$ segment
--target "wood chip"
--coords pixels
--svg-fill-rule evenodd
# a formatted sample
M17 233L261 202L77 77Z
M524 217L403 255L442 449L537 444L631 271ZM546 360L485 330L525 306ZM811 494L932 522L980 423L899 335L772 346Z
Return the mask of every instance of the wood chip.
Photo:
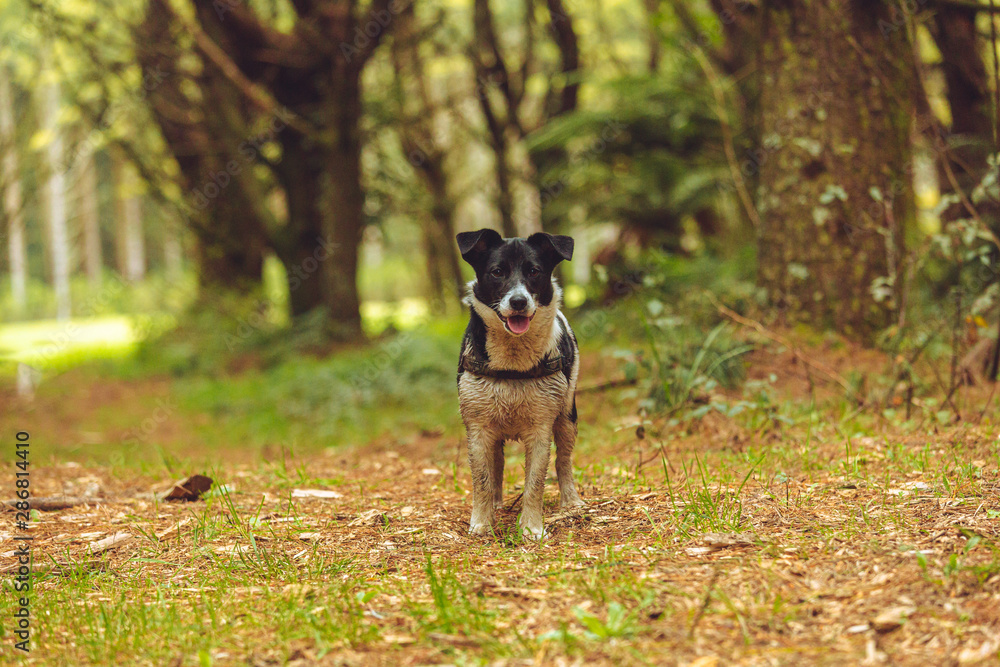
M958 655L958 663L961 665L972 665L982 663L995 658L1000 644L996 641L987 640L980 646L976 648L972 648L972 642L960 651Z
M290 495L294 498L309 498L332 499L343 498L342 494L338 492L330 490L314 489L294 489Z
M376 509L372 509L362 513L347 525L352 526L383 526L388 522L388 518L386 514L380 510Z
M896 606L887 609L878 614L872 622L872 627L879 632L889 632L902 626L906 621L908 617L916 611L914 607L908 606Z
M189 517L179 522L174 524L167 528L157 533L156 534L157 539L162 540L167 537L178 531L183 527L190 523L193 520Z
M215 552L222 555L251 555L254 553L254 549L251 545L233 544L231 545L227 545L215 548Z
M127 532L119 532L113 534L106 538L92 543L88 545L89 552L94 555L102 553L115 548L126 541L132 538L131 534Z
M717 548L722 548L736 546L741 546L754 545L757 541L757 536L752 533L706 533L700 539L705 545Z
M719 657L712 655L700 657L691 662L688 667L716 667L719 663Z

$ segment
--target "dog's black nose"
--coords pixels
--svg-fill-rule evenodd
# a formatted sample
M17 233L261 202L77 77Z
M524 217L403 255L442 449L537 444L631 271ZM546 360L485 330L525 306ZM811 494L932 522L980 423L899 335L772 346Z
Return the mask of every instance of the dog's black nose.
M524 297L514 297L510 299L510 305L512 309L519 311L524 310L527 306L527 299Z

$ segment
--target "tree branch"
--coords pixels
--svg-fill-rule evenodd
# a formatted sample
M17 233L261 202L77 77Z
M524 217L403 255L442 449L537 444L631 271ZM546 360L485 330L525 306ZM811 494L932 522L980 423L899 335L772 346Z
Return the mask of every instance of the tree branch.
M244 96L266 113L276 116L301 133L317 140L322 140L322 133L313 125L276 101L265 88L249 79L240 68L219 45L206 34L202 27L193 22L187 20L174 11L171 4L167 1L162 3L175 20L192 34L199 51L212 62L227 79L231 81Z
M580 64L578 43L577 36L573 28L571 18L561 0L546 0L550 15L550 25L560 52L561 64L561 69L564 79L559 106L556 111L555 115L560 115L576 109L578 99L579 83L577 76Z

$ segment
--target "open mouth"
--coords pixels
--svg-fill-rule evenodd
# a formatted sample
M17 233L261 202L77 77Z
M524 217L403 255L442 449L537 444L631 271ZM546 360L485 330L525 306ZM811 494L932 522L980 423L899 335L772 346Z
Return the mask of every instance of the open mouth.
M529 328L534 315L529 316L523 315L512 315L508 317L499 316L500 317L508 331L516 335L524 334Z

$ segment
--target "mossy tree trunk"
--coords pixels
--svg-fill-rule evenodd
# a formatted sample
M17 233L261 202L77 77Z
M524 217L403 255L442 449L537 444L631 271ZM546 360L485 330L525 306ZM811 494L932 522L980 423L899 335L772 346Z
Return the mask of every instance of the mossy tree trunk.
M806 321L818 327L831 326L854 339L869 341L891 321L898 308L905 230L914 214L910 169L910 133L915 79L910 42L905 29L887 32L884 27L900 24L888 2L860 0L806 0L799 2L773 0L765 4L761 25L761 163L758 209L760 213L758 279L772 303L791 321Z

